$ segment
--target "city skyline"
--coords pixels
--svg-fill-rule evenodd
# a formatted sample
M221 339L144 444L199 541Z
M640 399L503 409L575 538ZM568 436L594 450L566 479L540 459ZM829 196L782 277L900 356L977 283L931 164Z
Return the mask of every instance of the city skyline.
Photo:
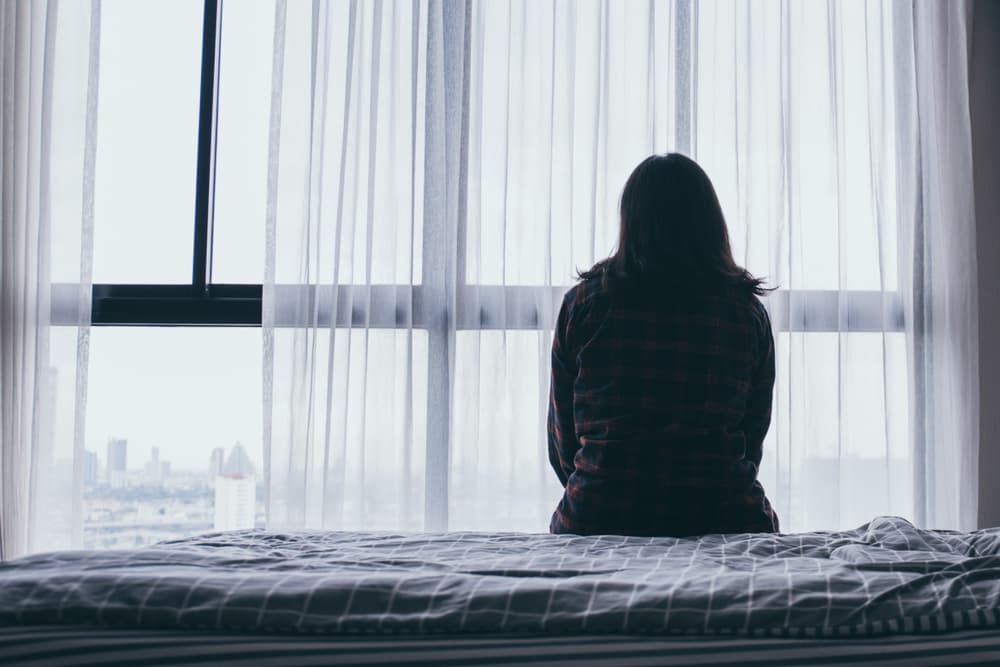
M149 455L145 460L132 455L131 443L128 438L117 436L108 436L104 450L108 451L112 443L124 443L124 472L150 474L150 463L155 462L166 466L159 474L165 477L174 474L194 474L205 473L211 476L226 473L243 472L242 467L239 471L226 470L234 465L239 466L243 460L250 468L250 474L255 474L259 465L239 440L235 441L225 447L221 446L212 448L201 466L185 467L175 466L172 460L166 457L169 453L156 446L148 448ZM91 479L106 480L109 469L109 455L101 456L100 451L86 447L83 452L83 475L85 485L92 485ZM233 458L236 447L238 452L235 463ZM168 471L164 476L163 471Z
M129 454L128 439L112 436L107 443L107 464L103 470L99 467L96 452L84 450L85 478L83 493L83 544L85 548L128 548L215 530L238 530L263 526L264 508L254 465L242 444L236 441L227 448L215 447L198 471L174 470L155 446L148 461L139 461Z
M263 397L263 373L260 361L261 331L254 329L208 329L124 327L97 327L90 331L89 367L86 371L86 418L82 434L77 434L76 410L77 394L77 341L74 329L57 327L53 333L50 362L56 370L53 390L57 403L53 436L55 460L73 461L74 442L82 435L85 449L98 453L102 471L106 468L106 442L111 436L129 440L129 468L134 468L150 458L153 446L178 470L201 470L214 448L240 442L256 465L262 463Z

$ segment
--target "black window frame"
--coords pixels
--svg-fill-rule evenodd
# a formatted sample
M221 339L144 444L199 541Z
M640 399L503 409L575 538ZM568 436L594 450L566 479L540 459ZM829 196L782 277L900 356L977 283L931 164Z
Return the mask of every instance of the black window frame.
M163 326L260 327L262 322L262 286L258 284L221 284L211 282L217 132L218 120L219 61L221 50L220 24L222 5L221 0L204 0L200 80L192 268L192 278L190 284L93 284L90 323L94 326ZM70 295L63 297L56 288L53 295L53 304L69 301ZM54 320L68 319L65 309L54 309Z

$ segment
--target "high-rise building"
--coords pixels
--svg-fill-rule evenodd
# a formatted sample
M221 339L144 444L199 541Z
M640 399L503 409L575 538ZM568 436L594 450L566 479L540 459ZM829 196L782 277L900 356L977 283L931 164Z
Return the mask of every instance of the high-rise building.
M221 447L217 447L212 450L210 459L208 472L209 478L213 480L222 473L225 460L225 450Z
M151 460L145 464L145 475L146 481L152 484L161 484L169 475L170 467L169 462L160 460L159 451L159 447L153 447L151 453Z
M83 482L85 486L93 486L97 484L99 471L98 458L96 452L85 449L83 455Z
M126 471L127 463L127 439L119 438L109 438L107 446L107 470L108 484L113 488L120 488L125 486Z
M255 519L256 494L255 479L253 475L245 476L237 474L227 475L223 474L215 478L214 529L219 530L235 530L253 528Z
M242 445L238 441L231 449L215 480L214 526L216 530L235 530L253 528L255 524L256 496L256 486L253 464ZM213 452L213 464L215 460L215 452Z
M233 475L252 476L254 473L254 467L252 462L241 443L236 442L231 449L223 467L222 474L227 475Z
M151 450L151 457L144 467L145 478L148 483L157 484L160 482L160 474L159 447L153 447Z

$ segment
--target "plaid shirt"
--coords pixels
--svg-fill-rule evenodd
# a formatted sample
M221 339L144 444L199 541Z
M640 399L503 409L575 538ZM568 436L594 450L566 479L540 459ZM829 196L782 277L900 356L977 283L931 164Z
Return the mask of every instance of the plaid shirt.
M656 535L676 536L718 533L779 531L778 520L757 478L764 438L769 426L775 370L773 340L768 314L757 298L730 290L686 295L662 294L640 287L605 288L599 279L590 279L570 289L563 300L552 345L552 371L548 421L548 457L565 491L549 525L552 533Z

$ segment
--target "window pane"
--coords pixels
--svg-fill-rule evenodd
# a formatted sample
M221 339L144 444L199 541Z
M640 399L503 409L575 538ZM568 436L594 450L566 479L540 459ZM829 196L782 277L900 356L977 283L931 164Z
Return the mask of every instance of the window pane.
M314 5L289 2L283 18L285 37L281 72L271 72L275 3L262 0L226 4L223 14L213 278L215 282L261 282L264 270L269 142L275 142L275 236L273 247L277 283L323 282L397 284L422 282L424 130L427 8L421 3L359 3L354 26L350 25L351 3L321 3L319 23L328 32L322 49L313 50ZM280 84L280 131L270 136L271 90Z
M74 548L79 545L74 541L80 529L79 515L73 511L79 507L79 499L74 488L74 432L77 380L76 374L78 339L78 328L68 326L57 326L49 328L49 369L40 379L40 405L45 412L41 420L49 427L42 432L39 444L37 470L43 473L36 476L37 491L31 511L30 552L40 552Z
M53 57L51 66L53 70L50 137L49 146L51 162L48 197L51 207L51 251L50 274L52 282L79 282L81 270L81 231L83 215L84 147L86 139L86 112L88 80L88 61L78 55L86 50L76 28L89 19L90 6L83 3L63 3L59 6Z
M216 189L212 275L216 283L262 283L264 275L265 219L267 192L269 122L272 76L272 49L275 9L273 0L239 1L224 4L221 23Z
M589 268L595 258L608 255L615 240L617 194L632 166L649 153L645 121L647 78L634 67L636 59L646 60L648 6L637 3L610 3L608 32L613 106L606 108L601 102L601 39L602 5L595 3L528 3L474 3L471 35L474 57L470 68L468 201L466 209L465 281L476 284L571 284L576 268ZM631 98L641 92L642 104Z
M196 169L202 16L202 3L197 0L106 0L101 6L100 85L98 111L98 136L95 191L94 280L98 282L153 283L183 283L191 280Z
M759 477L776 506L784 531L853 528L881 514L894 514L913 520L913 495L914 461L909 432L905 333L858 332L854 333L776 333L777 376L774 408Z
M703 0L697 4L691 90L678 88L673 80L679 27L673 3L475 3L472 17L469 107L469 166L464 279L477 284L569 284L575 271L612 252L617 237L619 195L631 170L650 153L676 150L685 143L675 126L690 101L692 135L688 152L707 170L719 195L737 262L787 289L896 290L897 276L894 72L891 3L838 3L836 13L820 2L783 4ZM791 21L789 55L780 36L782 21Z
M548 331L459 331L456 344L453 437L450 459L449 530L521 530L531 532L547 532L550 517L560 497L561 487L547 460L545 428L551 335Z
M272 427L271 510L269 516L280 524L302 524L348 530L418 530L423 529L426 468L428 333L422 329L336 329L331 340L331 330L275 329ZM314 375L302 374L307 365L320 370Z
M779 281L784 288L802 289L895 290L897 285L895 202L895 120L892 39L887 27L891 22L892 3L838 3L834 15L824 3L791 3L784 18L785 5L706 1L699 4L697 45L698 75L696 94L696 157L712 179L727 219L735 258L756 274ZM790 59L782 52L781 21L790 22Z
M87 548L129 547L210 530L252 527L263 523L263 495L259 487L263 463L261 438L262 408L261 334L259 329L133 328L93 328L91 334L83 499L83 546Z

